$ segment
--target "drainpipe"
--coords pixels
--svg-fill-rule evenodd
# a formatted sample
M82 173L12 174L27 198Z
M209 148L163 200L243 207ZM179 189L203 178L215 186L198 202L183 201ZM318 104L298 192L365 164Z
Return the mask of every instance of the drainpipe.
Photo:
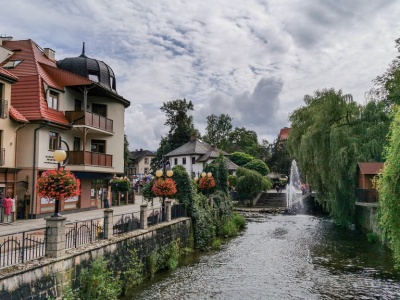
M45 124L41 125L35 129L34 130L34 140L33 160L32 179L32 189L31 196L30 219L33 219L34 214L36 206L35 192L36 178L36 165L37 139L37 132L44 127L48 126L50 122L46 122Z

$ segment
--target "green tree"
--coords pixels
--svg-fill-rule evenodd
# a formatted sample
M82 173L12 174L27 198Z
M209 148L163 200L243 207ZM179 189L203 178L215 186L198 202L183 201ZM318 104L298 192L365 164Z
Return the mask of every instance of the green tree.
M260 159L253 159L253 160L245 164L243 167L249 169L254 170L258 172L263 176L267 175L269 173L269 169L267 165Z
M232 132L230 132L228 140L229 140L229 144L226 151L230 153L235 152L244 152L254 157L258 158L262 158L263 151L260 144L258 142L258 138L256 132L249 130L243 127L241 128L236 127Z
M259 172L241 167L239 167L237 171L237 182L236 189L238 193L238 199L243 202L254 199L260 192L268 190L272 187L272 182L267 178L262 176Z
M378 181L379 201L380 205L378 215L381 228L384 235L390 242L390 247L392 248L397 268L400 268L400 185L400 178L399 174L400 164L400 111L398 106L396 106L393 111L394 119L390 127L389 144L386 150L386 161L381 175Z
M235 152L230 155L230 160L239 166L243 166L248 163L255 159L254 157L250 155L243 152Z
M222 114L218 116L213 114L207 117L207 121L206 134L202 137L207 143L215 145L220 149L225 150L229 144L228 139L229 135L232 130L232 122L231 124L232 118L227 114Z
M179 99L166 102L164 102L160 110L166 114L166 121L164 125L171 127L167 135L161 139L160 146L157 151L155 156L152 160L151 167L154 171L159 167L158 165L161 160L163 155L181 146L189 141L191 136L194 135L200 136L198 130L194 128L193 120L193 116L189 115L189 112L194 110L194 106L192 102L185 99Z
M290 156L288 151L287 150L287 142L288 141L284 140L283 141L278 138L274 141L274 143L270 145L271 153L272 153L270 157L267 161L267 164L270 168L272 172L275 172L280 174L284 174L288 175L290 173L291 163L293 159Z
M130 156L129 143L126 134L124 134L124 170L126 170L130 161Z
M313 96L305 96L304 100L306 105L293 112L289 117L292 124L287 146L290 155L296 159L302 173L317 191L316 198L330 213L338 222L345 223L352 221L355 203L354 190L356 186L356 167L358 162L379 161L385 140L384 125L380 123L385 121L384 115L381 114L383 106L375 103L371 103L365 107L358 105L350 95L343 95L341 91L326 90L316 91ZM380 129L382 133L377 137L371 134L379 132ZM377 138L377 143L370 142Z

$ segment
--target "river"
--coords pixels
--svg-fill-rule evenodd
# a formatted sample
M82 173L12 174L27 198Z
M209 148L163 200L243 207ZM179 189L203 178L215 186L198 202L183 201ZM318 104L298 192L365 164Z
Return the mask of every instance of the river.
M286 216L279 215L249 220L246 230L238 237L231 240L220 250L207 253L196 253L191 256L175 271L162 273L132 292L126 299L222 299L308 299L400 299L400 273L394 270L390 251L378 243L372 244L368 242L365 236L353 228L338 227L328 218L305 215Z

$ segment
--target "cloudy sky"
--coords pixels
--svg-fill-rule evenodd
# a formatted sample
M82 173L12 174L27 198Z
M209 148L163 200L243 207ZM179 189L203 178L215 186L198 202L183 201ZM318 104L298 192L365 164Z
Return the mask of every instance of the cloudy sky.
M56 60L80 55L84 41L87 56L102 60L111 66L117 76L117 92L132 102L125 114L125 131L128 136L131 150L140 148L157 150L160 139L169 130L164 125L165 117L159 109L163 102L185 98L193 101L195 110L193 114L195 125L203 135L207 115L224 113L232 116L234 127L244 127L257 133L260 140L274 141L282 127L289 126L288 115L303 104L303 96L324 88L335 88L352 95L357 102L364 103L365 93L373 87L372 79L383 73L396 55L395 40L400 37L400 2L392 0L204 0L117 0L70 0L66 1L36 0L13 0L2 6L1 34L19 39L31 39L43 48L48 47L56 51Z

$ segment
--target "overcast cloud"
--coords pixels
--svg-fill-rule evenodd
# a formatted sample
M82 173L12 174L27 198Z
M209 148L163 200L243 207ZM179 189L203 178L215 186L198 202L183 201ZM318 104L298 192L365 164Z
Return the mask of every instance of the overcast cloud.
M185 98L193 101L195 110L193 114L196 126L203 135L207 116L211 114L229 114L233 119L233 125L255 131L260 139L274 140L282 127L289 126L288 115L303 104L303 97L319 89L328 88L342 89L343 93L352 95L357 102L364 103L365 93L373 87L372 79L383 73L396 55L395 39L399 38L400 12L400 2L389 0L364 1L360 0L303 0L299 1L279 0L169 0L147 1L125 0L76 0L62 1L40 0L13 0L2 6L2 35L12 36L16 39L31 39L43 48L48 47L56 51L56 60L80 55L83 41L86 46L86 55L106 62L115 72L117 79L117 92L132 103L125 113L125 129L132 150L140 148L156 150L161 137L169 130L164 125L165 117L159 109L163 102Z

